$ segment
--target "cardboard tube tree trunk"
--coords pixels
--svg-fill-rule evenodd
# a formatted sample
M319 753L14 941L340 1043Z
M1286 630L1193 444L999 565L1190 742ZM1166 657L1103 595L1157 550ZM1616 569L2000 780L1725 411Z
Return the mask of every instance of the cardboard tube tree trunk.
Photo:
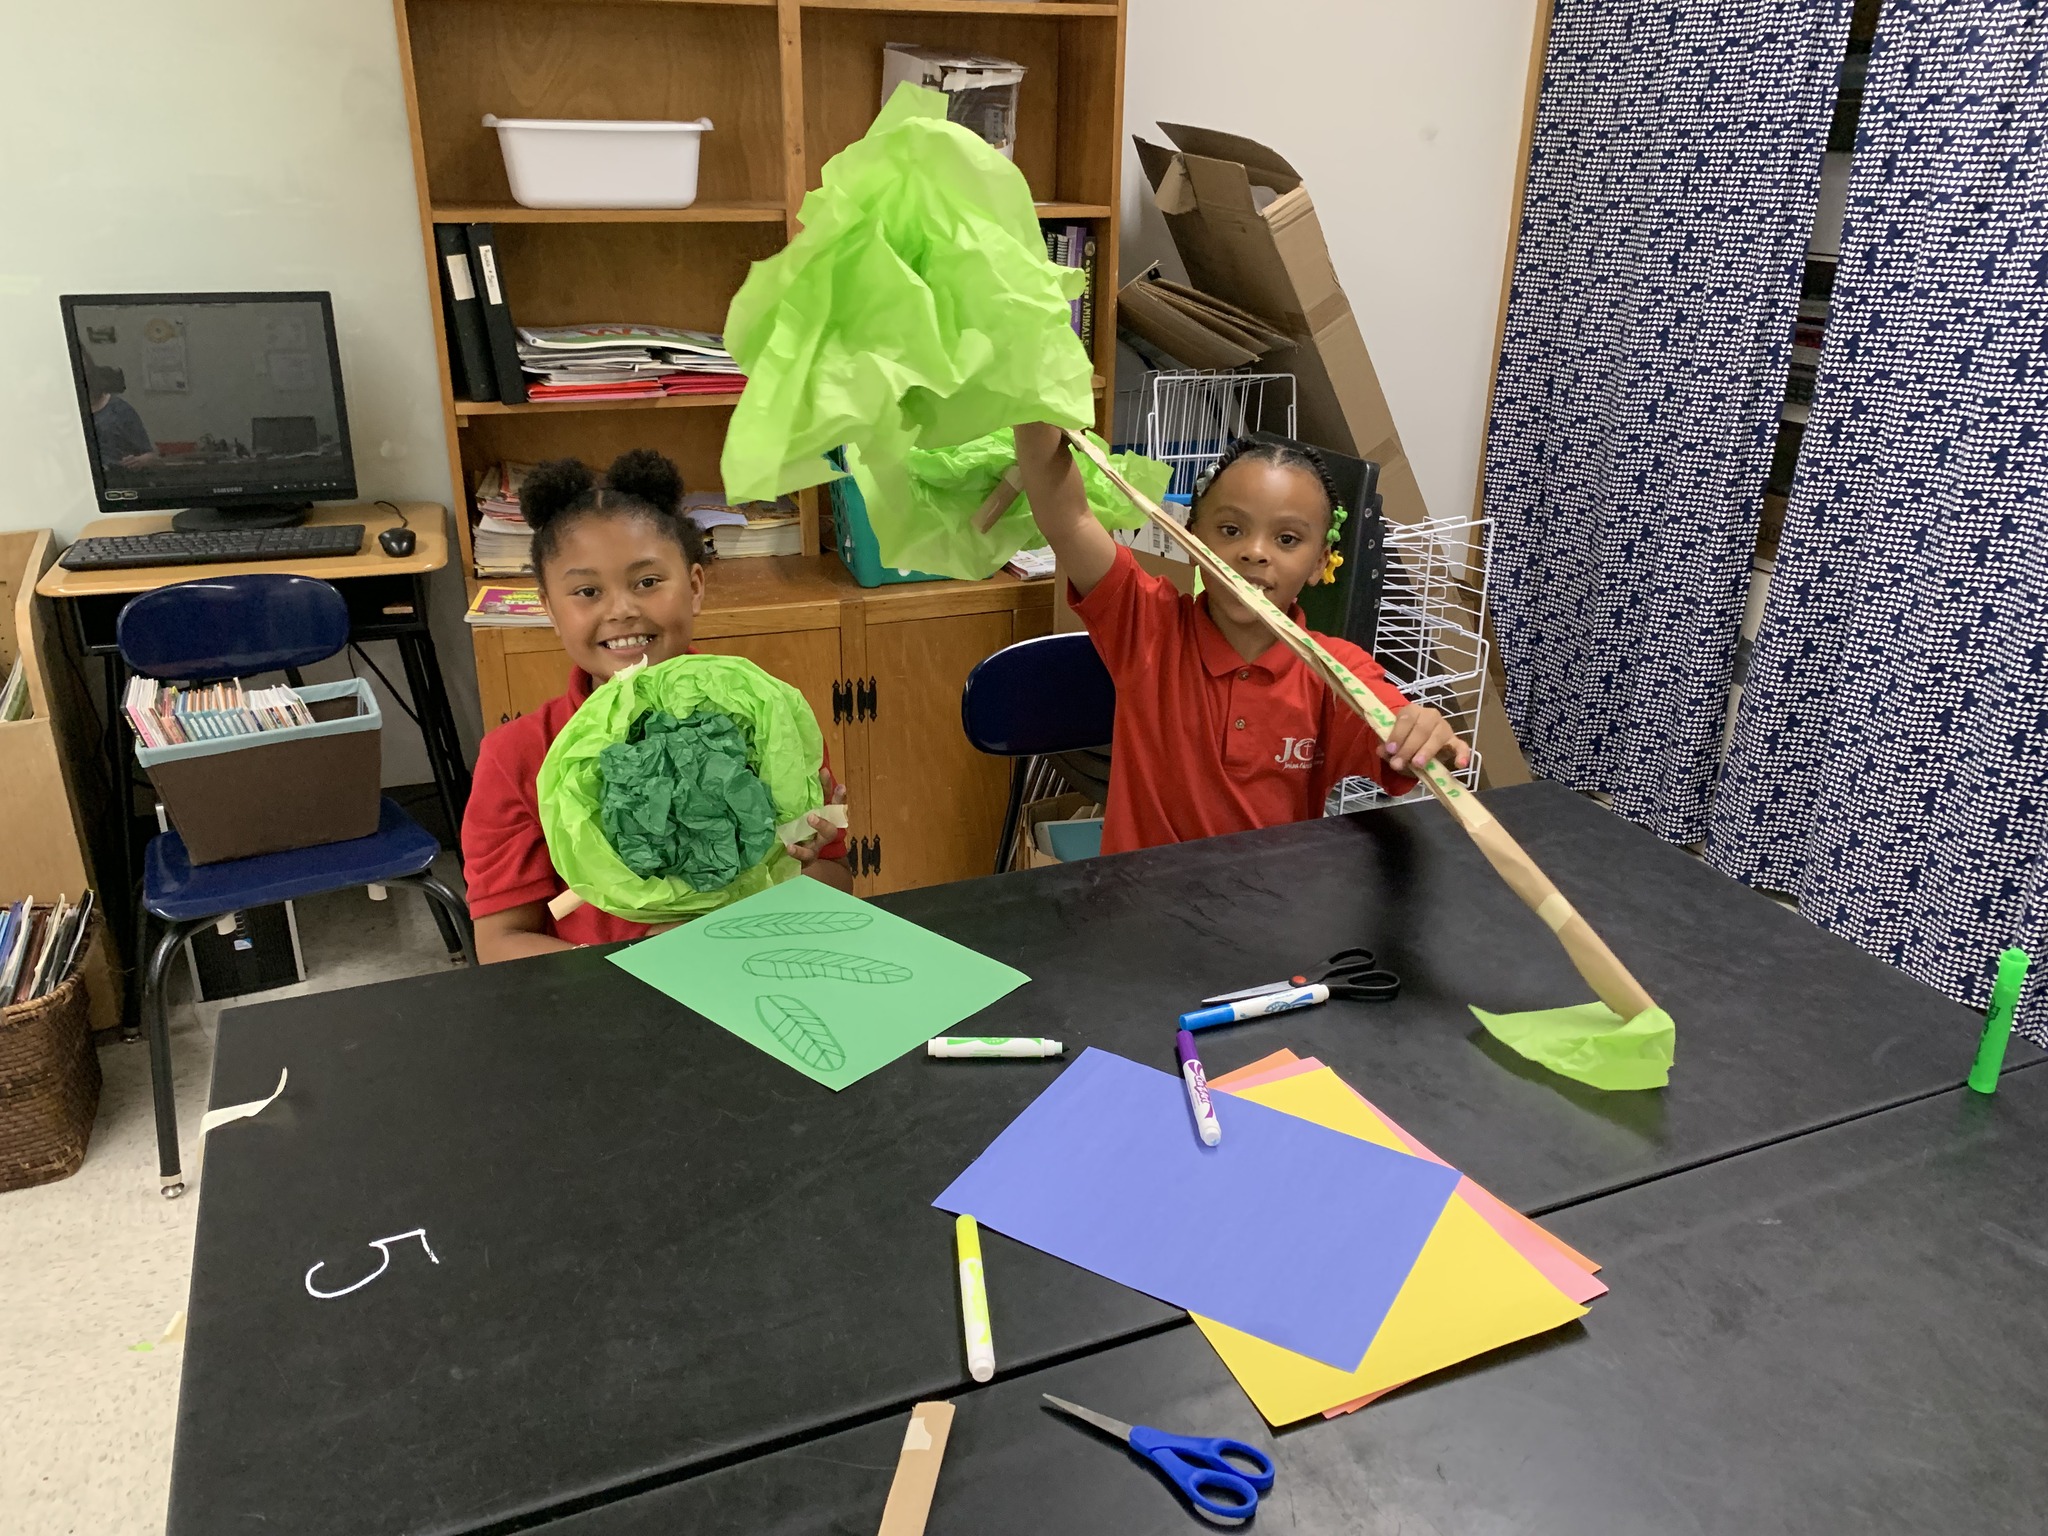
M1436 760L1424 765L1419 777L1462 827L1509 886L1554 933L1574 965L1602 1002L1623 1020L1656 1006L1650 996L1530 857L1482 804ZM1223 560L1127 482L1084 435L1067 429L1063 434L1073 451L1084 455L1210 578L1230 591L1385 740L1394 728L1394 713L1306 633L1240 577Z

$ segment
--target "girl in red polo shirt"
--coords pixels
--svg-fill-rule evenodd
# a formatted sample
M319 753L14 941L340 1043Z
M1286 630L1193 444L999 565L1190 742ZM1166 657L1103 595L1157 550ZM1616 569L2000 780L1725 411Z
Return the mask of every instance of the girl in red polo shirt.
M1116 684L1115 747L1101 850L1113 853L1321 816L1330 788L1347 776L1364 775L1395 795L1413 788L1412 767L1436 757L1463 769L1470 753L1437 710L1406 701L1369 654L1344 640L1318 635L1318 641L1397 713L1395 732L1385 744L1242 604L1226 592L1184 597L1167 580L1146 574L1090 513L1078 470L1057 428L1038 424L1015 429L1022 485L1036 520L1070 581L1069 597ZM1313 449L1239 441L1198 487L1189 529L1299 624L1296 596L1324 571L1337 522L1338 499L1325 465Z
M483 963L643 936L653 930L584 905L556 923L546 903L565 888L549 857L537 809L536 775L552 741L596 684L642 658L654 664L688 652L705 590L705 554L700 531L681 511L683 484L673 463L650 449L622 454L600 483L579 460L541 464L521 487L521 510L534 531L532 557L542 604L572 664L566 693L487 734L482 744L462 828L465 874L479 960ZM850 890L843 834L815 814L810 823L829 842L790 849L809 874ZM822 775L829 801L844 801L828 769Z

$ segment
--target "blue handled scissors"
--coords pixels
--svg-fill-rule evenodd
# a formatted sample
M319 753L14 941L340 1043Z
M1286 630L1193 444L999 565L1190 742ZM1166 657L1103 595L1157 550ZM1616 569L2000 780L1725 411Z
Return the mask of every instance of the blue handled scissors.
M1394 973L1378 967L1371 951L1355 947L1338 951L1315 973L1202 999L1204 1006L1220 1005L1309 985L1327 985L1330 997L1385 1002L1398 994L1401 980Z
M1161 1471L1198 1512L1217 1520L1236 1524L1253 1514L1261 1496L1273 1488L1276 1466L1261 1450L1235 1439L1182 1436L1121 1422L1049 1394L1042 1394L1046 1403L1119 1439Z

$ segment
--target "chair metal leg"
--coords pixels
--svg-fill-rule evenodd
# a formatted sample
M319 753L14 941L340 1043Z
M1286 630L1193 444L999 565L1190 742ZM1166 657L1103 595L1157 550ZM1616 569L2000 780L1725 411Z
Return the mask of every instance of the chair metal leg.
M130 986L124 997L121 1028L123 1044L138 1043L143 1040L143 999L139 996L137 988ZM138 892L134 919L133 942L138 961L146 955L150 937L151 915L142 896ZM136 976L140 980L141 971L138 965Z
M998 845L993 873L1000 875L1007 870L1021 815L1024 790L1031 757L1013 758L1013 766L1002 830Z
M477 965L472 928L465 904L442 882L430 872L386 883L416 888L426 896L452 961L465 961L472 966Z
M159 1154L161 1191L165 1198L174 1198L184 1192L179 1146L166 990L167 975L180 945L188 934L203 924L170 923L150 954L143 979L141 1009L149 1031L152 1087Z

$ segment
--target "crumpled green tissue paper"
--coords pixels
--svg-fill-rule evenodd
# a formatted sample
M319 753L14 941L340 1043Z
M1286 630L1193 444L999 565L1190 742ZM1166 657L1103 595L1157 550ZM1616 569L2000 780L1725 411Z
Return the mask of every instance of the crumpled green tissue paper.
M642 877L677 876L699 891L721 889L763 859L775 844L778 821L772 796L750 768L748 739L728 714L700 710L681 720L663 710L651 710L633 722L627 740L603 747L598 759L602 790L599 816L608 841L630 872Z
M652 666L634 666L599 685L558 734L539 770L536 796L551 860L564 882L588 903L625 920L644 923L672 922L710 911L796 875L801 867L783 846L774 829L822 807L823 736L802 693L743 658L689 654ZM768 800L765 842L758 824L762 812L741 780L754 778ZM732 740L703 718L723 716L746 754L735 773ZM607 753L619 787L614 797L607 782Z
M1495 1015L1473 1006L1471 1010L1494 1037L1524 1057L1566 1077L1602 1090L1639 1090L1666 1087L1675 1052L1675 1023L1663 1009L1652 1007L1625 1021L1606 1005L1598 1002L1573 1007Z
M1048 260L1030 189L1018 168L971 131L946 120L943 96L905 83L893 94L865 136L831 159L799 210L804 228L782 251L756 264L729 308L724 340L748 380L727 431L722 458L725 494L736 501L765 500L836 476L823 455L842 443L858 451L870 510L911 504L910 452L964 444L1024 420L1080 428L1094 422L1093 366L1069 321L1085 275ZM936 570L909 557L877 528L884 564Z
M1031 518L1028 499L1022 496L984 534L973 525L976 515L1015 460L1014 431L1008 427L952 447L911 450L907 459L908 495L893 494L877 482L864 456L849 446L847 466L860 488L885 565L972 580L992 575L1021 549L1042 547L1046 542ZM1147 517L1084 456L1075 455L1090 508L1108 529L1143 527ZM1129 482L1156 502L1165 495L1173 467L1127 451L1108 456ZM1092 432L1087 434L1107 455L1109 446Z

